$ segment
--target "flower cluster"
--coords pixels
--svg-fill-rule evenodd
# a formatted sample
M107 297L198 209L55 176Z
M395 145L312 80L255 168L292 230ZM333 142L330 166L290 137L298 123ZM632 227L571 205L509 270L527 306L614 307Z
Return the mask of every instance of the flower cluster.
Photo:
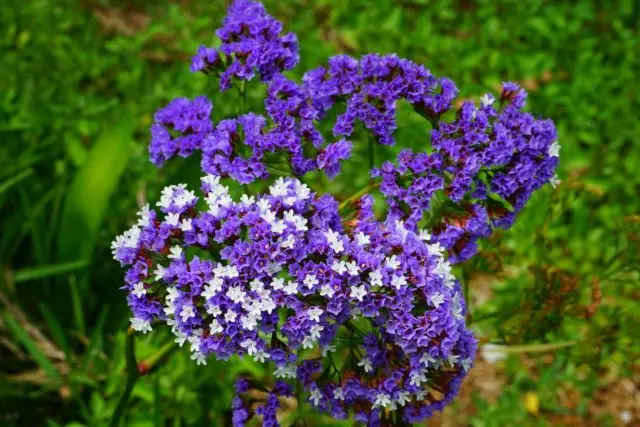
M464 101L454 120L446 121L458 91L449 79L435 77L423 66L395 55L335 56L326 66L307 72L299 84L281 75L299 62L295 34L281 36L282 27L258 2L235 0L218 34L223 44L218 49L201 47L192 62L192 70L219 76L222 92L231 86L232 79L251 80L257 71L267 90L263 114L246 113L214 123L211 118L212 104L206 97L176 99L155 114L149 156L158 167L171 158L201 152L202 183L199 193L179 184L164 188L155 210L145 205L136 224L112 243L113 257L126 267L125 288L132 313L131 328L146 334L156 323L167 323L181 346L187 343L197 364L205 364L211 354L221 361L235 355L268 365L277 381L268 388L253 379L238 379L233 405L233 426L243 426L251 417L259 417L265 426L278 426L276 414L296 381L313 407L337 418L351 418L373 427L386 422L418 423L452 400L475 357L477 343L465 323L466 308L463 293L450 268L476 254L478 239L489 236L494 227L508 227L534 191L547 182L554 183L559 148L553 123L522 112L527 94L514 83L505 83L498 101L491 95L482 96L480 105ZM341 204L331 195L315 193L302 179L307 172L320 170L330 177L338 176L342 163L353 155L356 127L361 124L378 144L393 145L396 126L396 103L404 99L433 125L430 147L423 152L401 151L395 163L387 162L369 172L388 204L385 215L374 211L374 197L365 191ZM232 198L226 178L241 184L262 181L269 191ZM322 135L320 126L339 103L345 107L332 124L332 136Z
M513 223L516 213L522 209L534 191L546 183L555 181L555 170L558 162L559 148L556 131L552 121L538 119L521 110L525 104L526 92L515 84L505 82L498 107L494 97L489 94L483 96L479 106L469 101L464 102L456 119L450 123L442 122L432 133L431 145L433 150L431 154L403 151L398 157L397 165L387 162L373 174L382 178L381 189L389 206L389 216L403 220L414 229L418 228L425 215L431 208L433 196L442 190L445 198L444 208L453 208L431 225L435 239L450 251L452 262L461 262L471 257L476 251L476 240L490 235L492 226L507 228Z
M415 108L427 111L435 118L449 109L458 91L452 81L445 78L436 78L423 66L394 55L367 54L359 60L345 55L339 55L331 58L327 68L320 67L305 74L303 84L317 110L322 114L329 110L338 101L346 101L346 111L338 117L333 128L334 135L347 136L351 135L358 120L375 136L379 143L387 145L394 144L393 132L396 128L396 101L403 99L412 104Z
M248 0L236 0L230 6L222 27L217 30L216 34L222 43L219 49L201 46L192 60L191 67L192 72L203 71L207 72L216 71L221 71L220 80L220 89L224 91L230 88L234 78L242 80L251 80L257 72L261 80L265 82L269 81L283 70L293 69L299 60L297 37L293 32L281 36L282 24L267 13L262 4Z
M442 403L443 399L427 398L429 387L443 387L442 393L454 394L456 381L471 365L476 345L464 322L464 298L438 243L430 244L428 234L418 235L406 229L403 222L381 223L374 220L370 195L361 200L358 225L347 229L342 225L336 201L330 196L316 196L306 185L295 179L278 179L264 195L233 201L218 176L208 175L201 182L206 210L198 210L198 197L183 185L166 187L158 204L160 213L146 207L139 213L140 221L113 243L114 257L129 268L125 276L135 329L146 333L155 319L166 322L172 329L179 344L190 344L193 359L202 364L212 352L221 360L235 354L274 364L276 378L298 378L308 389L314 406L342 417L351 409L371 421L385 408L407 407L407 417L423 418ZM331 360L342 358L346 371L335 370L323 381L316 381L303 370L332 351ZM218 259L205 260L189 253L194 249L207 250ZM348 339L353 342L339 349L331 343Z

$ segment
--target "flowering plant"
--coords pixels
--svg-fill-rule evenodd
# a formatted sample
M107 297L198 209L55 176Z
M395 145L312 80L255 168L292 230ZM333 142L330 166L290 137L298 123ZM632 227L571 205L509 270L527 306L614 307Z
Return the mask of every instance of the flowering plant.
M176 156L187 157L199 151L203 176L198 194L184 185L166 186L154 211L147 205L140 211L138 223L114 240L113 257L128 268L125 277L132 328L146 334L156 321L168 324L180 345L188 343L196 363L205 364L210 355L223 360L235 354L271 366L274 382L269 388L254 379L239 378L233 403L233 425L241 426L255 415L267 426L280 425L276 415L283 396L292 396L295 384L312 406L337 418L352 418L366 425L402 425L426 419L453 399L476 354L476 342L465 322L465 299L451 267L475 255L479 238L487 238L496 227L509 228L534 191L549 182L554 184L559 148L553 123L522 111L527 93L514 83L505 83L499 96L484 95L478 104L465 100L453 115L457 89L452 80L435 77L423 66L394 55L368 54L359 59L341 55L331 58L327 66L308 71L298 83L282 75L300 60L295 34L282 34L282 24L267 14L262 5L248 0L235 0L217 34L222 43L218 48L200 47L190 68L219 79L220 92L258 78L267 87L263 113L248 112L214 123L211 118L213 103L205 96L175 99L156 113L151 130L150 158L158 167ZM403 149L395 160L370 169L370 187L341 202L329 194L318 194L312 181L320 173L339 180L341 166L353 153L356 126L367 130L371 154L377 144L395 145L396 103L403 99L431 124L430 147L421 153ZM232 197L229 182L243 184L266 182L269 191L252 194L247 186L241 197ZM321 128L341 104L330 135L324 135ZM267 390L266 398L257 402L248 394L251 389ZM387 208L374 209L376 193Z

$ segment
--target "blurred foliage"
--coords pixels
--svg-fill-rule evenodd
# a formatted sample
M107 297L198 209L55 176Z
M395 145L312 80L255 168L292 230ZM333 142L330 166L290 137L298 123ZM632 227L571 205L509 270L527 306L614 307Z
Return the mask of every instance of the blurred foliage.
M505 80L518 81L530 91L529 108L536 114L555 119L560 135L562 184L556 189L546 188L537 193L512 230L497 234L484 244L479 255L459 270L471 302L470 319L482 343L504 344L507 356L498 375L507 379L499 396L492 400L473 388L471 410L462 397L453 405L465 413L460 425L489 426L522 423L529 425L585 424L614 425L620 421L619 411L630 410L631 422L640 422L638 408L605 403L625 381L639 383L640 333L640 155L640 89L640 6L638 1L450 0L292 0L284 2L265 1L269 11L299 35L303 60L292 76L319 65L336 53L394 52L424 64L437 75L447 75L456 81L464 97L476 99ZM121 291L122 271L110 258L109 242L133 220L137 205L155 198L161 186L179 181L192 182L198 178L194 159L180 161L159 172L145 158L152 113L175 96L211 95L216 120L239 112L229 96L217 94L215 82L188 72L188 60L199 44L215 44L213 32L224 14L225 3L199 0L166 3L137 0L4 0L0 17L0 264L3 271L0 286L0 425L107 425L125 388L125 342L128 313ZM125 415L125 425L228 425L232 378L241 372L266 375L259 367L236 360L197 368L186 353L173 347L165 330L137 339L136 355L143 375L136 383ZM403 105L399 109L398 145L419 148L427 143L424 121ZM324 189L344 198L366 184L359 157L354 155L338 182L323 181ZM249 89L249 108L260 109L261 86L253 82ZM307 425L330 425L329 419L309 415ZM381 153L377 162L392 155L390 150Z

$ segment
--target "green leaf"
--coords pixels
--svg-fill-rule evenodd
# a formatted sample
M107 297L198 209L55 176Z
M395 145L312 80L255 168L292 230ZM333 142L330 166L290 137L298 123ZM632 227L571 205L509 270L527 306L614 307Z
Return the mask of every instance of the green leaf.
M50 360L46 356L37 344L14 318L9 314L3 311L2 316L8 328L13 334L17 340L19 342L23 345L34 360L52 379L61 381L61 377L58 371Z
M34 267L29 267L21 269L15 272L15 278L14 276L15 283L19 283L66 273L86 267L88 263L86 260L79 260L77 261L67 262L45 265Z
M29 176L33 173L33 169L28 168L6 180L0 183L0 195L1 195L13 186L17 184L21 181Z
M98 232L104 218L110 198L117 188L121 176L128 162L131 150L131 141L134 123L133 114L124 114L116 123L108 126L91 150L85 164L77 173L68 191L64 206L58 233L57 244L59 261L65 261L84 260L90 263ZM86 291L86 276L78 280L80 296L84 295Z
M504 199L496 193L488 192L487 194L489 198L500 203L506 210L510 212L514 212L514 209L511 203Z

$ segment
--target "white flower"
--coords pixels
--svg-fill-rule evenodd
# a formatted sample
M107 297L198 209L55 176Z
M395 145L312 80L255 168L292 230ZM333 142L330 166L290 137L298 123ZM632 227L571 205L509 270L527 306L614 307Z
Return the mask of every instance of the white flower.
M316 406L318 406L320 401L323 397L319 389L314 387L312 390L309 398L312 403Z
M229 323L235 322L236 318L237 318L237 314L236 312L232 310L228 310L225 314L224 317L225 321Z
M134 285L134 289L132 290L132 294L139 298L146 294L146 289L143 283L139 282Z
M453 367L459 362L460 356L451 354L452 355L447 356L447 362L451 365L449 366Z
M352 286L350 289L350 297L353 298L357 299L359 301L363 301L363 298L367 295L367 291L365 285L363 284L364 285L356 286Z
M207 304L207 308L206 310L208 314L215 318L216 317L223 313L222 312L221 308L217 305L213 304Z
M281 220L274 221L276 222L271 223L271 231L275 234L279 235L283 233L285 231L286 227L286 226L285 222Z
M219 186L220 177L216 175L208 174L207 175L202 177L201 179L202 183L206 184L212 189L213 189Z
M195 352L199 350L201 342L201 338L200 337L202 333L202 329L196 329L191 332L195 335L193 335L188 337L188 341L190 342L191 346L190 348L192 352Z
M393 270L397 270L400 265L399 261L397 259L396 255L392 255L391 257L387 258L385 264L386 268L392 269Z
M146 333L151 331L152 329L150 322L139 318L133 317L130 320L131 323L131 327L135 330L139 332Z
M340 240L340 234L330 229L324 233L328 243L331 248L334 252L339 253L344 250L344 246L342 240Z
M241 316L241 320L242 328L246 330L252 331L256 329L257 325L257 317L254 315L251 315L247 316Z
M176 336L176 338L174 342L178 344L181 348L183 346L187 339L187 336L181 332L177 330L174 330L174 332Z
M404 391L400 391L402 392L399 392L397 398L396 396L395 402L399 404L400 406L404 407L406 403L410 402L411 401L409 392Z
M437 308L444 302L445 298L443 294L439 292L435 292L430 298L430 302Z
M198 366L199 365L205 365L207 364L205 355L203 353L199 352L193 352L191 356L191 360L195 360Z
M417 401L424 401L426 398L428 394L429 393L425 390L418 390L415 395Z
M339 261L334 260L331 269L334 271L338 274L344 274L347 270L347 266L345 262L341 260Z
M180 224L180 229L184 232L190 231L193 229L192 224L192 220L187 218L185 218L184 220L183 218L181 225Z
M240 202L242 205L247 207L252 205L255 203L255 199L253 196L249 196L246 194L242 194L241 199L240 197Z
M280 278L273 278L273 279L270 284L273 290L280 290L284 288L284 279Z
M291 281L289 281L285 287L284 286L283 291L288 295L293 295L297 293L298 291L298 286L295 282Z
M296 378L296 365L294 364L288 364L281 366L277 366L274 372L274 377L279 378Z
M472 362L470 358L466 358L462 360L461 361L460 363L465 372L468 372L472 365Z
M191 305L184 305L181 310L180 315L182 322L186 322L189 318L194 317L195 317L194 307Z
M165 219L165 223L173 227L177 227L180 219L180 215L177 213L170 213L166 215Z
M168 256L168 258L177 260L181 258L183 253L183 251L182 247L178 246L174 246L170 248L170 253Z
M373 368L370 359L367 357L363 357L357 364L357 366L363 367L365 373L369 373L373 372Z
M421 371L412 373L410 379L410 385L419 387L421 384L427 382L427 379L425 375L425 371L423 370Z
M359 275L360 271L358 266L356 262L354 261L353 261L346 263L346 265L347 271L349 275L354 276Z
M132 248L134 249L138 247L139 239L141 230L138 226L134 226L126 231L121 235L117 236L115 240L111 243L111 247L113 256L117 259L117 253L119 249L124 248Z
M320 321L320 317L323 313L323 310L319 308L315 307L307 311L310 320L311 320L315 322L319 322Z
M195 194L192 191L184 190L181 194L174 198L174 203L180 208L181 208L193 202L196 198Z
M316 276L312 274L307 274L304 279L303 282L309 289L313 288L313 286L317 285L319 282Z
M366 245L370 243L370 236L367 235L362 232L358 232L356 235L356 241L357 245L362 246Z
M326 284L321 287L320 294L321 296L325 296L331 298L335 293L335 291L330 285Z
M261 213L261 218L266 222L269 224L272 224L277 221L277 219L276 215L273 211L269 210L267 210L263 213Z
M211 321L210 326L210 333L213 334L217 334L223 332L224 329L223 328L220 324L217 319L215 319Z
M552 157L559 157L559 152L561 147L558 141L555 141L549 146L548 151L548 155Z
M222 279L215 277L206 284L204 290L201 294L206 300L214 296L222 289L223 281Z
M234 303L241 303L245 300L246 296L246 294L242 289L240 286L235 286L229 288L226 293L226 296L231 299Z
M395 220L395 224L396 230L402 238L403 242L405 240L408 233L408 231L405 227L403 221L399 220Z
M259 200L256 204L258 207L261 214L265 214L269 211L270 207L270 203L268 199L264 198Z
M141 209L141 210L137 212L137 216L139 216L138 223L137 221L137 226L143 228L149 225L150 223L150 213L149 204L145 204Z
M455 293L452 298L451 303L451 309L452 313L456 319L460 320L464 319L462 303L462 298L460 293Z
M425 367L428 367L436 363L436 359L431 356L431 355L425 352L421 357L420 361L419 361L422 365L423 363Z
M429 254L433 256L437 256L442 257L444 253L445 249L445 248L438 242L432 244L428 244L427 247Z
M295 243L295 237L291 234L289 234L285 240L280 243L280 246L283 248L287 249L291 249L294 247Z
M391 282L391 287L392 285L395 289L399 289L407 284L407 280L406 280L405 276L393 276Z
M378 286L382 286L383 285L382 280L382 275L380 271L378 270L374 270L369 273L369 282L372 287Z
M306 231L308 230L307 223L307 219L301 216L296 216L295 222L295 226L297 231Z
M336 350L336 346L334 345L329 345L325 347L323 347L321 348L321 352L323 357L326 357L328 353L335 352Z
M225 267L223 277L232 278L236 278L240 275L235 265L229 265Z
M251 356L257 353L258 350L256 346L257 345L256 341L249 339L247 339L240 343L240 346L245 349L246 349L247 353Z
M556 173L554 175L549 181L549 182L554 190L561 182L561 181Z
M287 195L290 182L285 180L283 177L280 177L274 184L269 187L270 194L275 197L282 197Z
M270 355L264 351L262 350L258 350L255 355L254 357L254 361L262 363L264 363L266 359L270 358Z
M430 241L431 237L432 237L430 233L429 233L425 230L421 230L418 236L420 240L427 242Z
M296 180L294 184L295 186L295 190L296 196L299 201L303 201L309 198L311 193L311 192L308 186L298 180Z
M154 272L154 280L157 281L163 279L165 273L165 269L162 265L158 264Z
M493 105L494 101L495 103L495 98L492 94L486 93L488 94L483 95L480 100L483 107L487 107Z
M273 275L279 272L282 268L279 264L274 262L270 262L267 266L267 272L269 275Z
M340 400L344 400L345 398L344 390L340 387L338 387L334 389L333 392L334 399Z
M377 393L375 401L371 408L385 407L385 408L391 405L391 400L389 395L385 393Z

